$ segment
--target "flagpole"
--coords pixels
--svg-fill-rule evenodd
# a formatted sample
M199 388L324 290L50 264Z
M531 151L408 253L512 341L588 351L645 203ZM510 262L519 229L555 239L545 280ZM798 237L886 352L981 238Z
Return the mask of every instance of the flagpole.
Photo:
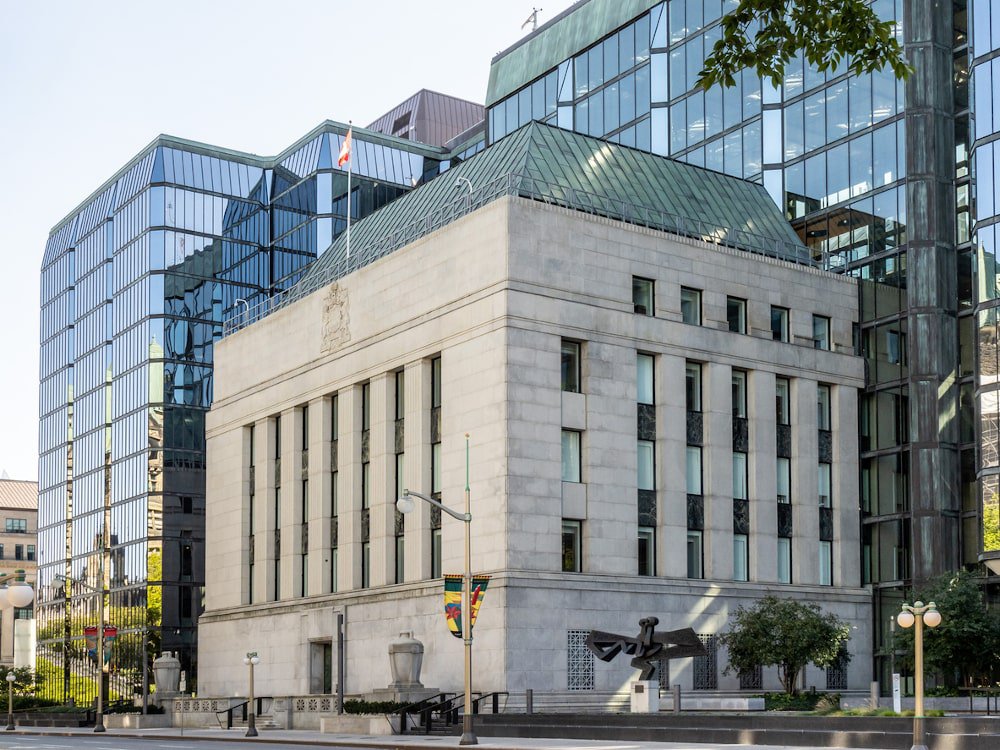
M347 216L346 239L346 255L348 262L350 259L350 241L351 219L351 202L352 180L352 160L348 151L348 172L347 195ZM351 138L352 126L352 121L349 120L349 125L348 138Z

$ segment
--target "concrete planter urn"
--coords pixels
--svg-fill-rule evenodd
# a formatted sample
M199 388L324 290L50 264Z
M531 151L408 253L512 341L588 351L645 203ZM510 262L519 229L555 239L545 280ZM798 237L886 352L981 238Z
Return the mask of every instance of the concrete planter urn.
M158 698L177 694L179 690L179 685L181 669L179 660L170 652L164 651L162 655L154 660L152 665Z
M389 687L393 689L418 689L423 687L419 680L424 650L423 644L418 640L412 637L412 631L401 632L398 638L391 641L388 647L392 681Z

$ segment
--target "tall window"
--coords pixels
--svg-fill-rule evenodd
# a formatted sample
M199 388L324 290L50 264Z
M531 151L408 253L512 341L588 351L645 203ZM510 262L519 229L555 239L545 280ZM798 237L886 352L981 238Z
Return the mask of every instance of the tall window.
M782 583L791 583L792 579L791 572L791 538L779 537L777 540L777 573L778 581Z
M255 506L256 502L255 493L255 426L251 424L248 431L249 453L248 490L248 544L249 548L248 557L248 604L253 604L255 557L256 552L255 545Z
M405 439L405 380L404 371L400 370L395 373L395 426L394 437L395 459L395 492L393 498L401 498L404 489L405 467L405 455L404 451ZM404 563L405 559L405 515L395 511L395 583L402 583L405 579Z
M699 363L688 362L686 365L685 377L686 393L686 407L688 411L695 412L700 412L702 408L702 369Z
M734 452L732 461L733 475L733 499L748 500L747 479L748 475L747 462L747 454L742 452Z
M739 370L732 370L732 409L733 417L746 419L747 415L747 372Z
M783 457L778 457L776 463L776 487L777 501L780 503L790 503L790 459Z
M331 491L330 504L331 514L330 591L335 594L338 590L337 576L338 572L338 533L339 529L338 520L339 503L338 492L338 458L339 418L339 406L338 397L334 394L331 405Z
M563 519L562 524L562 571L567 572L581 572L582 568L581 551L581 521Z
M370 585L370 542L366 541L362 543L361 550L362 555L361 560L361 588L368 588Z
M735 534L733 538L733 580L738 581L748 581L749 557L749 548L747 535L743 534Z
M275 452L274 456L275 468L275 486L273 508L275 536L275 546L272 575L274 595L272 599L276 601L280 599L280 566L281 544L281 420L280 415L275 418Z
M832 570L833 564L832 555L833 553L831 541L819 541L819 585L833 586L833 577Z
M442 576L442 537L440 528L431 529L431 578L438 578Z
M431 363L431 387L432 385L431 404L432 408L437 408L441 407L442 399L442 389L441 378L442 374L440 357L435 357Z
M730 331L740 333L746 333L746 300L734 297L727 297L727 315L728 327Z
M654 356L646 354L637 354L637 403L644 404L650 405L654 404Z
M702 531L698 530L687 530L687 578L700 579L704 577L703 572Z
M304 597L308 595L308 563L309 541L309 483L308 479L309 441L309 409L306 404L301 410L301 427L302 463L301 472L303 477L300 481L300 489L301 495L300 504L301 526L300 573L300 596Z
M639 490L655 490L655 450L653 441L643 440L637 440L637 485Z
M702 320L701 303L701 291L691 288L681 287L681 304L682 322L695 325L701 325Z
M776 378L776 422L780 425L790 425L790 389L789 380L784 378Z
M813 314L813 343L815 348L819 349L828 350L831 348L830 335L830 318L823 316Z
M650 576L655 575L655 531L653 527L641 526L638 529L638 575L643 576Z
M650 316L654 315L654 283L652 280L639 277L633 277L632 284L632 292L633 296L634 312L638 314Z
M432 423L431 448L431 489L435 499L439 499L443 484L442 471L441 440L440 432L442 397L442 368L441 357L437 357L431 360L431 419ZM442 539L440 521L440 513L431 513L431 578L439 578L442 574Z
M562 430L562 481L578 483L582 481L581 476L581 433L573 430Z
M819 384L817 394L818 401L817 405L818 409L817 420L819 430L828 431L832 429L831 410L831 389L829 385Z
M561 378L563 391L577 393L581 392L581 348L578 342L570 341L563 339L561 345Z
M784 342L789 342L789 310L783 307L771 306L771 328L773 340Z
M831 464L822 462L818 466L818 497L820 507L828 508L832 507L831 478Z
M687 494L692 495L702 495L702 450L700 446L694 446L688 445L686 455L686 478Z

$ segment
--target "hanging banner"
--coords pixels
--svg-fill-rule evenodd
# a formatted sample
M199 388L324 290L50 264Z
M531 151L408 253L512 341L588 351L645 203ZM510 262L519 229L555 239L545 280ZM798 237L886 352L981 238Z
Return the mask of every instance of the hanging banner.
M462 601L463 575L444 575L444 608L447 625L452 635L458 638L462 638ZM490 576L473 576L470 599L471 607L471 628L473 629L488 583Z
M110 664L114 643L117 637L117 628L112 626L105 626L104 631L104 661L105 665ZM98 628L95 626L88 626L84 630L88 655L92 661L97 662L97 636Z

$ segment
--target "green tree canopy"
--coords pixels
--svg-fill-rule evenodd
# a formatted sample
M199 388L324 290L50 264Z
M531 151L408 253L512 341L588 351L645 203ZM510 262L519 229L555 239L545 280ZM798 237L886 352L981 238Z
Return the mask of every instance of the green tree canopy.
M852 73L862 74L890 67L898 78L906 77L910 70L905 60L902 46L895 36L892 22L880 20L868 0L741 0L737 8L722 19L722 36L706 60L698 82L704 89L718 83L733 87L737 75L745 68L753 69L776 85L781 83L786 65L801 51L806 61L821 71L835 68L844 60Z
M934 602L941 615L941 624L934 629L924 627L924 655L927 668L939 674L946 685L978 685L989 684L1000 675L1000 616L988 608L983 595L982 578L963 570L936 578L915 592L911 601ZM895 629L894 648L907 654L903 662L913 666L913 628L903 629Z
M810 661L820 667L830 666L846 658L846 646L849 636L849 625L833 615L824 612L815 604L805 604L792 600L768 596L749 609L739 606L730 619L730 630L719 638L727 648L729 661L725 672L747 673L758 667L776 666L779 670L779 678L786 693L795 694L797 675Z

